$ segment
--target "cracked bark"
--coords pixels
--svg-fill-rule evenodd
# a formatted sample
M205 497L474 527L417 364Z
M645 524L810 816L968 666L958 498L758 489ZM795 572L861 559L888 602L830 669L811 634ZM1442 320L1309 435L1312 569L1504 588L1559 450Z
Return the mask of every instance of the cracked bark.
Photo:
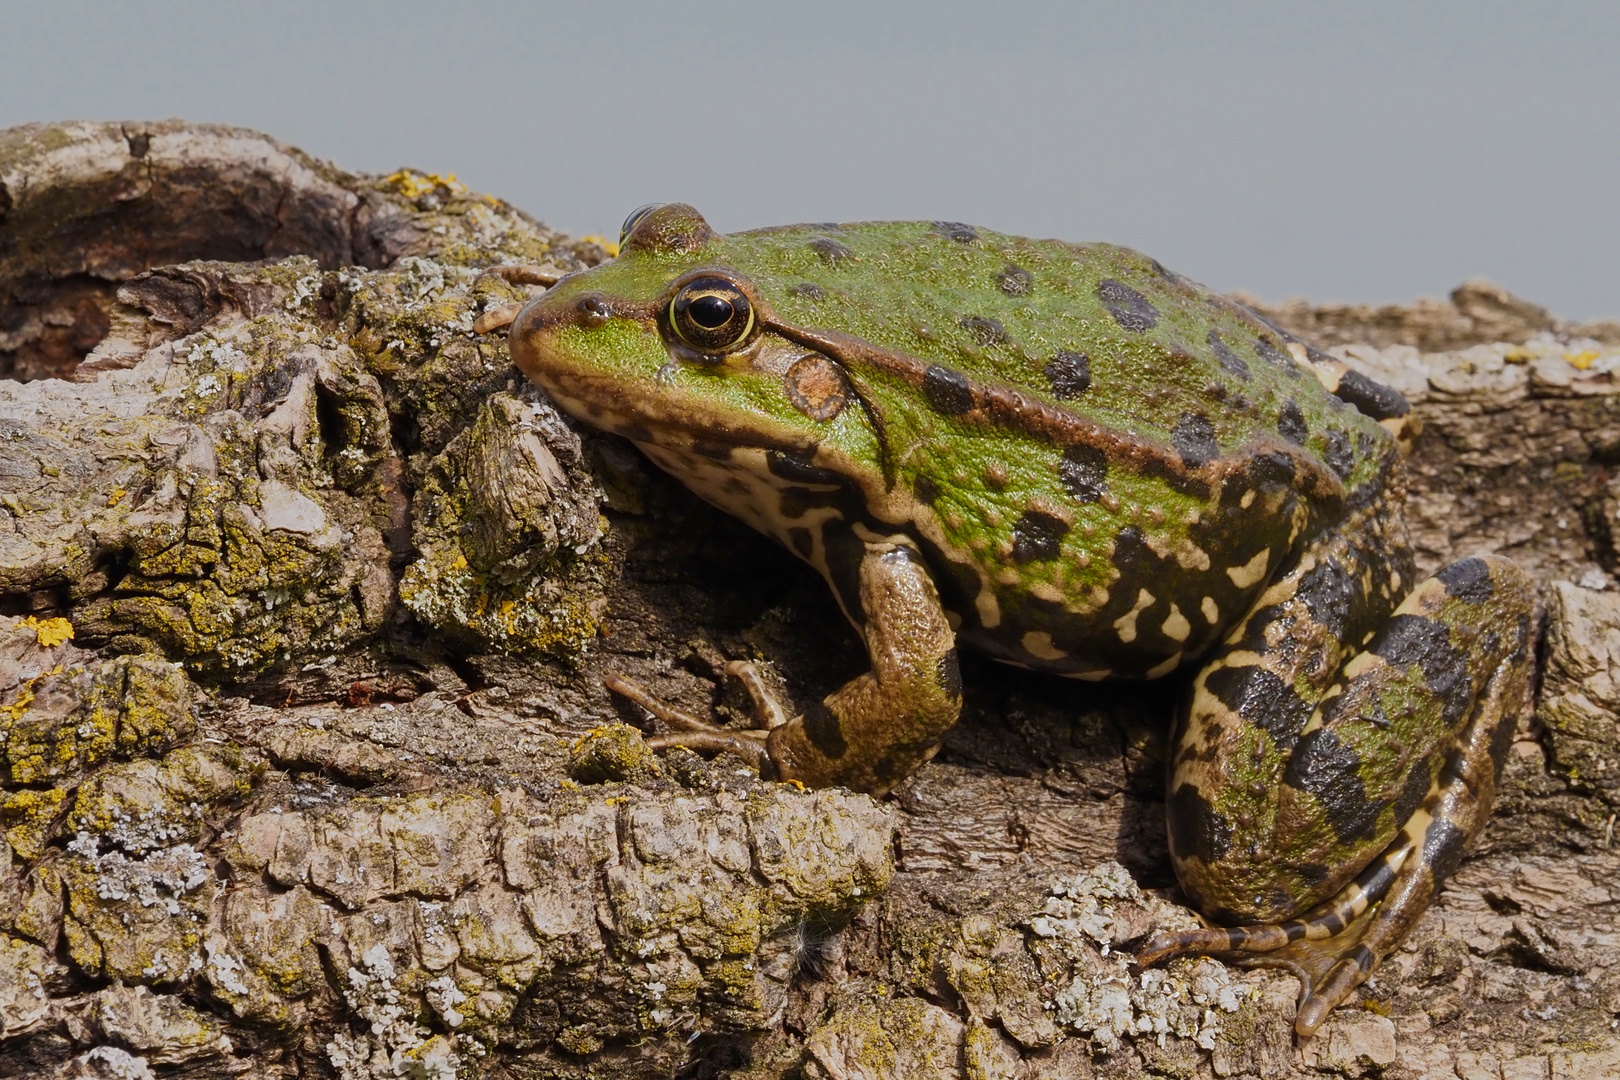
M605 694L602 674L622 672L691 711L748 712L723 663L753 657L802 706L860 669L863 657L822 584L784 552L699 503L616 440L573 429L511 367L502 344L471 333L472 318L526 293L480 271L495 262L547 262L565 272L604 256L443 177L351 175L249 131L169 123L37 125L0 133L0 365L25 381L0 383L0 1073L43 1075L433 1076L455 1068L495 1076L1589 1076L1620 1070L1613 821L1620 804L1620 601L1612 588L1620 491L1620 327L1573 327L1480 283L1406 309L1271 307L1267 316L1336 345L1352 364L1406 391L1427 424L1414 456L1408 516L1425 568L1488 549L1512 554L1543 582L1549 616L1538 710L1519 733L1500 803L1485 836L1405 947L1308 1046L1291 1039L1292 979L1185 963L1149 991L1118 959L1154 927L1179 919L1163 839L1163 741L1174 690L1087 689L967 661L968 711L939 756L885 801L759 783L731 759L647 753L636 712Z

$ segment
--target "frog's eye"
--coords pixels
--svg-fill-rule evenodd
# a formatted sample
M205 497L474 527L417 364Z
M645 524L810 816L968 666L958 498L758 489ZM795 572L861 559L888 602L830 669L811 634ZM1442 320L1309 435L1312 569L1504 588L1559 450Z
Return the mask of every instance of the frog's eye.
M637 208L629 214L622 224L619 242L622 248L625 241L638 223L649 214L665 205L661 203L650 203Z
M669 308L669 321L676 334L687 344L704 353L715 353L729 350L743 343L753 331L755 318L748 296L734 283L722 277L700 277L686 284L676 295Z

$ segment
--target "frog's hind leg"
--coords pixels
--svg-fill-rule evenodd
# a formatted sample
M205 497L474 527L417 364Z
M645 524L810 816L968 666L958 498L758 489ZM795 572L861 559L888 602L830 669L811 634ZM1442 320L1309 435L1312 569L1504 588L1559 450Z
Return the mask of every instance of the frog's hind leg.
M1258 903L1275 903L1264 889L1264 873L1301 875L1306 869L1334 892L1301 916L1270 922L1267 908L1250 908L1256 925L1157 935L1138 956L1144 963L1187 952L1209 952L1249 964L1273 964L1294 970L1304 985L1295 1030L1308 1037L1405 937L1486 820L1515 719L1527 700L1532 599L1524 574L1505 559L1464 559L1418 587L1333 682L1296 736L1285 737L1281 771L1270 799L1278 806L1278 828L1267 844L1248 847L1238 859L1177 861L1184 883L1195 896L1217 878L1246 880ZM1267 852L1309 853L1314 866L1267 861ZM1226 907L1225 920L1241 922L1244 910ZM1349 881L1338 875L1366 863Z

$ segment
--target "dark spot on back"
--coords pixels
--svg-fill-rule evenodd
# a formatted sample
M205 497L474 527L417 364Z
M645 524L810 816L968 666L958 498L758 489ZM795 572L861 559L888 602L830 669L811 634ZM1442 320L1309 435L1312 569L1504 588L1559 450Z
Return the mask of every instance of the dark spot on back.
M1066 448L1059 462L1058 469L1061 481L1066 489L1081 503L1091 503L1097 501L1105 492L1108 467L1108 459L1106 453L1100 449L1084 444L1077 444Z
M1324 864L1312 863L1293 864L1291 868L1296 875L1307 885L1313 887L1319 885L1328 879L1332 872L1331 868Z
M1454 873L1460 863L1467 837L1462 830L1450 821L1440 819L1433 822L1425 834L1422 851L1426 862L1430 865L1436 887L1440 885Z
M989 346L1004 343L1006 339L1005 327L999 321L992 318L976 316L964 316L959 323L974 339L980 346Z
M1312 617L1326 628L1336 638L1342 640L1355 601L1359 592L1357 583L1338 560L1329 558L1302 575L1295 594L1304 602Z
M1435 576L1444 585L1448 595L1474 604L1482 603L1493 595L1494 589L1488 566L1481 558L1466 558L1448 565Z
M1088 356L1083 353L1065 350L1059 350L1043 369L1057 398L1066 400L1078 397L1088 389L1091 383Z
M1356 408L1375 421L1407 415L1410 411L1410 406L1404 396L1394 389L1371 379L1357 371L1351 370L1346 372L1340 380L1335 396Z
M791 285L788 290L790 294L800 296L818 302L825 299L826 293L822 287L813 283L804 282Z
M914 492L919 501L927 505L933 505L938 499L942 491L936 482L928 476L918 476L914 482L913 487Z
M926 370L923 381L923 392L930 405L938 412L948 415L959 415L973 409L974 398L970 383L962 374L936 364Z
M806 708L803 714L803 727L810 742L829 759L840 759L847 751L847 743L841 731L837 717L821 701L816 701Z
M1292 399L1287 399L1278 414L1277 429L1282 437L1297 445L1303 445L1309 434L1305 417L1299 405Z
M827 237L816 237L807 242L807 246L814 250L823 262L831 266L836 266L852 258L854 254L848 247L837 241Z
M939 684L948 696L954 698L962 696L963 684L957 650L953 647L943 654L938 661L937 672Z
M1398 614L1387 620L1369 647L1371 651L1396 667L1419 666L1430 690L1441 699L1444 723L1452 729L1469 707L1472 695L1464 654L1450 643L1450 630L1443 624L1418 615Z
M1360 773L1361 759L1353 748L1345 744L1329 729L1319 728L1299 739L1283 776L1283 783L1311 794L1318 802L1340 841L1347 844L1371 838L1376 834L1378 819L1384 804L1368 798Z
M1171 846L1178 858L1197 857L1206 864L1217 863L1230 851L1233 832L1232 824L1191 784L1181 783L1169 797L1167 811Z
M692 451L697 455L719 461L727 461L732 457L733 447L728 444L707 441L702 439L695 439L692 446Z
M1178 420L1171 434L1172 445L1180 455L1185 465L1190 468L1197 468L1218 457L1221 453L1215 439L1214 427L1208 417L1201 414L1183 413Z
M1325 444L1323 455L1324 459L1331 469L1343 480L1347 480L1354 470L1354 458L1348 437L1344 432L1332 428L1323 433Z
M1022 296L1029 292L1033 284L1033 278L1030 272L1012 263L1008 263L1004 270L997 277L997 281L1002 291L1011 296Z
M1216 331L1210 330L1207 335L1206 340L1222 368L1234 375L1246 380L1249 378L1249 369L1246 362L1221 340Z
M1154 328L1159 318L1159 312L1143 295L1121 282L1111 279L1104 279L1097 284L1096 293L1099 299L1121 327L1129 331L1141 332Z
M1248 722L1267 732L1279 749L1285 751L1292 747L1312 712L1312 706L1300 697L1294 689L1275 674L1256 665L1220 667L1205 678L1205 688L1224 704Z
M1054 559L1059 555L1061 541L1068 531L1070 526L1061 519L1044 511L1030 510L1024 513L1014 525L1012 558L1019 563Z
M1295 376L1299 374L1298 368L1290 356L1285 353L1272 341L1267 337L1261 336L1256 339L1255 351L1259 358L1291 375Z
M932 223L933 230L954 241L965 244L979 240L979 235L973 226L958 222L937 221Z
M1234 470L1222 486L1221 505L1228 508L1239 507L1244 493L1252 489L1288 489L1293 482L1296 466L1292 456L1279 451L1254 454L1243 463L1241 470Z
M1163 561L1147 544L1143 533L1134 525L1123 528L1115 537L1115 546L1111 562L1125 574L1132 572L1152 573L1158 570Z

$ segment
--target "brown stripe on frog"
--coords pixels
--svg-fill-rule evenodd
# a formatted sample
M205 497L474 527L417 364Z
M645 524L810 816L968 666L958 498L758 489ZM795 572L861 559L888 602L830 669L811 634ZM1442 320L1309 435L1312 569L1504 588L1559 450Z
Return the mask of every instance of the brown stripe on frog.
M761 310L761 325L795 343L831 357L848 371L873 370L911 385L939 412L963 423L1016 432L1059 447L1089 446L1102 452L1108 462L1189 490L1212 491L1229 475L1242 469L1250 456L1261 453L1286 456L1293 461L1295 488L1322 502L1335 502L1343 497L1343 482L1313 457L1279 438L1260 436L1233 454L1202 459L1201 452L1207 449L1197 420L1184 431L1183 441L1196 450L1193 461L1177 449L1166 449L1114 431L1098 423L1012 387L974 380L960 372L902 353L885 350L846 332L803 328L783 324ZM857 392L857 397L884 438L880 412Z

